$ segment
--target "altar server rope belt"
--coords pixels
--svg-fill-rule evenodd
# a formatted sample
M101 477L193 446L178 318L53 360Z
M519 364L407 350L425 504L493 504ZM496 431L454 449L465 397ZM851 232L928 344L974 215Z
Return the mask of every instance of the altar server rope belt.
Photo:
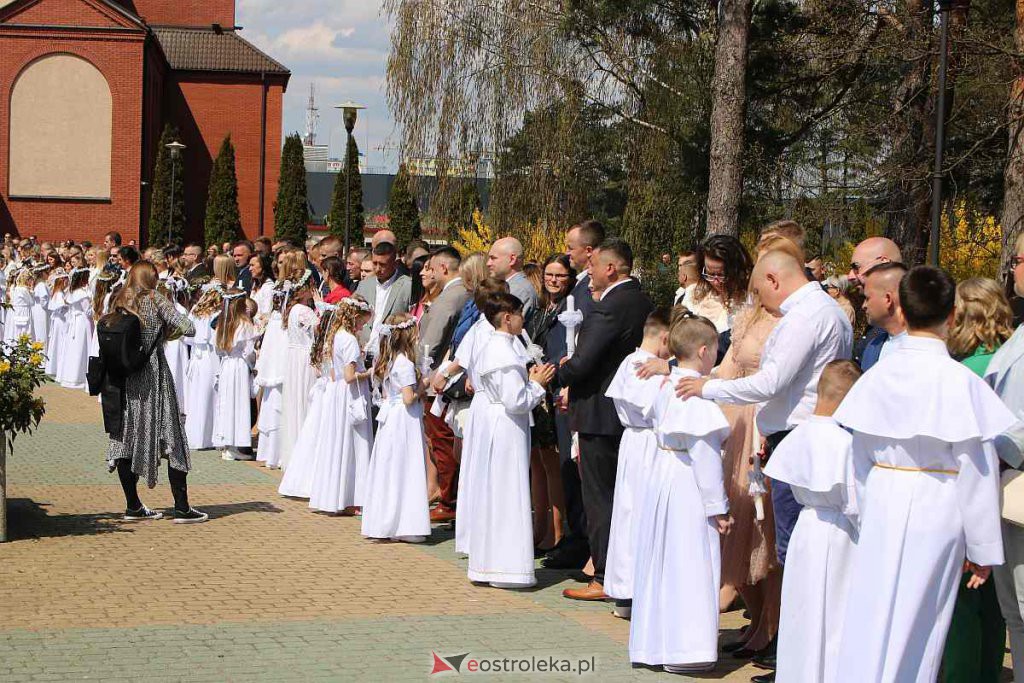
M904 467L880 463L876 463L872 466L878 468L903 472L919 472L941 474L955 476L959 474L959 470L952 470L932 468L922 468Z

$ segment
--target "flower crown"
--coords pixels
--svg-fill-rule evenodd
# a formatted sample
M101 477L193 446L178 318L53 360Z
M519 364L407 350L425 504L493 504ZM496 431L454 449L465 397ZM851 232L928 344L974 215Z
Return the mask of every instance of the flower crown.
M371 312L372 308L369 303L363 300L350 297L346 297L339 302L343 305L350 306L364 312Z
M334 312L339 308L336 305L321 301L316 301L315 306L316 310L322 314L328 312Z
M380 335L383 337L390 337L395 331L399 331L409 329L415 326L416 322L414 318L411 318L403 322L393 325L383 324L380 329Z
M36 266L32 268L32 272L37 273L43 272L49 270L50 266L45 264L41 264L43 265Z
M90 268L86 267L82 267L78 268L75 268L70 271L69 277L74 277L79 274L84 273L90 272Z
M107 282L111 282L115 280L116 276L112 273L108 271L102 270L97 276L97 281ZM62 277L70 277L66 274L62 274Z
M201 290L204 294L210 291L215 291L219 293L223 294L224 288L222 283L218 280L215 279L201 286Z

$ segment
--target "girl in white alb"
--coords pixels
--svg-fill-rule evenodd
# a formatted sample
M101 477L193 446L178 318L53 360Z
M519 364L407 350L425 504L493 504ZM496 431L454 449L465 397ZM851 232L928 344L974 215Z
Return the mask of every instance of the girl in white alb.
M281 429L283 401L282 391L286 365L287 345L287 336L282 323L283 318L280 308L274 307L267 315L263 339L255 366L256 372L256 384L261 390L260 406L257 422L259 434L257 453L257 460L264 463L267 468L279 469L281 459ZM283 299L283 291L277 294Z
M313 334L313 343L306 362L313 370L315 377L313 384L308 393L309 399L307 409L292 450L292 454L279 488L279 493L290 497L309 498L312 490L317 448L322 441L324 422L329 418L325 410L325 395L332 374L331 355L324 353L328 328L332 325L338 307L322 302L314 302L320 317Z
M188 353L188 347L183 338L166 341L163 345L163 350L174 384L179 407L183 410L185 405L185 384L189 358ZM188 310L182 301L187 301L188 291L188 282L183 278L178 278L172 274L165 278L162 282L166 290L168 299L173 303L176 310L184 316L188 316Z
M184 403L186 436L190 447L197 450L214 448L213 423L217 379L221 362L215 347L215 332L212 325L214 318L221 309L223 286L219 281L215 280L203 286L203 293L189 315L195 329L195 335L184 339L190 350L190 356L185 378Z
M281 452L280 463L281 469L287 469L309 408L310 393L316 378L314 369L310 362L310 355L318 318L312 307L313 298L309 283L310 271L306 270L286 295L290 300L286 306L283 324L287 338L287 346L282 391Z
M36 341L48 344L49 320L48 304L50 296L48 277L50 269L46 264L35 268L34 273L36 281L33 290L33 304L32 308L33 332Z
M324 354L331 356L331 378L325 390L323 416L319 438L314 447L314 468L309 503L310 508L326 512L346 511L353 514L363 501L365 482L373 442L368 381L370 373L366 371L357 335L372 317L371 307L360 297L354 296L342 300L326 335Z
M65 296L69 282L69 276L61 270L54 279L50 296L47 306L50 316L49 334L46 345L46 361L45 370L48 375L55 376L57 370L60 351L67 334L67 307Z
M213 426L213 445L222 450L222 458L226 460L237 460L246 459L238 449L251 447L251 365L255 356L256 330L246 311L247 299L243 290L223 292L224 311L218 320L216 334L216 346L220 361L220 369L217 381Z
M65 296L67 307L67 330L64 343L59 350L59 358L56 369L56 381L66 388L83 389L87 387L86 376L94 326L92 300L89 285L89 270L85 268L75 268L69 274L69 288Z
M407 542L423 542L430 533L425 457L425 447L419 371L417 365L417 332L414 319L406 313L390 315L381 329L380 355L374 368L373 377L380 385L382 401L377 418L379 425L371 457L362 520L362 535L375 539L389 539Z
M31 312L34 301L32 290L34 286L34 279L30 270L24 269L15 272L13 287L9 287L7 295L10 308L5 312L4 341L15 343L21 336L27 336L32 340L33 330L32 316Z
M503 293L492 296L484 307L494 331L478 359L479 383L475 389L484 399L473 419L477 452L474 466L477 486L472 514L468 521L471 525L468 576L471 581L490 583L495 588L524 588L535 584L529 469L530 453L530 413L544 397L546 385L554 374L553 366L536 366L527 373L527 358L515 340L523 326L522 303L512 295Z

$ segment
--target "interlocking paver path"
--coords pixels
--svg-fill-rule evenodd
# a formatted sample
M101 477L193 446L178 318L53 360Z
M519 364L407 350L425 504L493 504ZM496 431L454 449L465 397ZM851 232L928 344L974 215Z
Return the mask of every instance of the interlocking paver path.
M124 502L115 475L107 474L99 407L93 398L49 385L42 390L49 410L36 435L19 437L9 461L11 543L0 545L0 681L118 680L131 681L425 680L455 677L454 672L430 676L434 651L443 656L561 658L594 661L592 680L657 679L679 681L681 677L631 667L627 658L628 624L611 616L609 605L575 603L560 598L562 588L576 584L568 572L538 571L539 589L528 592L508 592L473 586L465 577L465 561L454 558L450 529L436 529L429 545L377 544L360 538L358 520L310 513L304 501L281 498L276 491L280 475L247 463L223 462L215 451L196 452L189 487L194 504L212 515L210 523L188 527L164 521L132 524L118 520ZM700 679L746 681L756 670L724 655L717 670ZM149 507L168 510L172 503L164 471L156 489L141 493ZM579 680L576 675L475 675L492 680ZM744 621L737 612L723 617L723 628L738 628Z

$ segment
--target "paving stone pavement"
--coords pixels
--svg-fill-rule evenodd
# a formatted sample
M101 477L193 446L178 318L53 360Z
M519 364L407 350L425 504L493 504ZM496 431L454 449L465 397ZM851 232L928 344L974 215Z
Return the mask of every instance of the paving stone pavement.
M424 680L473 675L490 680L579 680L578 673L470 673L467 662L507 658L563 659L593 667L589 680L692 680L630 665L627 654L628 623L611 617L609 605L570 602L560 597L561 589L577 584L568 573L539 569L537 589L512 592L474 586L466 578L466 562L454 556L451 529L437 528L427 545L378 544L361 539L358 520L310 512L305 501L283 498L275 492L280 476L250 463L223 462L216 452L196 452L188 489L195 505L211 514L210 523L185 527L163 521L131 524L118 519L124 504L116 477L105 470L105 444L98 404L83 394L50 385L42 389L48 413L36 434L19 437L8 459L11 543L0 545L0 681L133 681ZM723 654L717 669L700 680L746 681L758 671ZM163 472L158 486L141 494L150 508L171 508L172 500ZM434 653L445 657L469 653L460 671L431 675ZM723 641L745 622L737 612L723 615Z

